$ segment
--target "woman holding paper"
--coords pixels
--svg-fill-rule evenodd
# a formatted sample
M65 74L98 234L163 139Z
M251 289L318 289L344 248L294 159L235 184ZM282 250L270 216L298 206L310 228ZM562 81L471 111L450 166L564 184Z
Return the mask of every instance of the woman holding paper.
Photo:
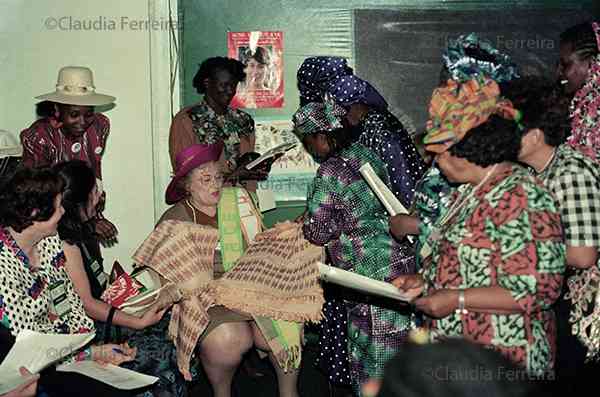
M62 243L57 234L58 224L64 212L61 202L64 183L51 169L33 169L23 168L15 173L7 183L0 196L0 322L15 337L24 329L53 334L70 334L95 331L93 322L86 314L81 301L76 293L65 269L65 257ZM40 387L52 396L78 396L83 389L88 396L108 396L118 395L122 392L95 380L78 374L55 372L51 369L43 372L39 382ZM79 360L92 359L118 365L134 359L137 352L126 345L108 344L90 347L74 354L71 359ZM67 390L63 384L71 384Z
M401 239L408 235L418 235L415 247L417 266L420 267L422 263L430 253L430 248L426 244L433 225L443 214L449 206L450 197L457 185L450 183L440 170L435 161L416 185L414 199L412 205L413 215L400 214L390 218L390 231L397 238ZM461 35L455 40L451 40L447 48L442 55L443 66L440 78L440 85L444 86L449 79L461 83L468 81L474 76L480 75L488 77L502 85L519 77L517 67L510 57L490 45L486 40L481 40L474 32L467 35ZM422 140L422 134L418 139Z
M390 281L402 274L410 274L415 272L414 256L410 245L397 243L388 233L388 215L361 175L359 170L362 165L369 163L379 178L385 182L389 181L385 165L374 153L358 142L351 132L345 119L346 110L332 101L323 103L309 103L298 110L293 117L295 133L315 160L321 164L309 192L303 229L306 239L317 245L326 246L333 265L381 281ZM411 313L388 309L365 302L360 303L348 302L348 343L351 375L354 391L360 395L360 386L371 377L382 377L385 363L405 340L409 332L414 326Z
M120 326L124 337L130 345L137 348L136 359L124 367L149 375L155 376L160 379L151 390L142 395L181 396L186 395L186 382L176 368L175 347L167 337L169 316L163 316L167 309L162 305L156 304L150 307L143 315L138 317L117 309L101 300L101 296L107 286L107 278L103 270L102 258L96 244L93 244L94 235L89 223L94 217L99 196L93 172L83 161L72 161L58 164L53 168L65 183L62 204L65 212L58 225L58 232L63 241L66 260L65 268L72 282L75 291L81 299L86 313L96 321L97 340L113 341L112 326Z
M521 115L508 100L501 97L498 85L490 79L483 77L459 84L450 80L447 86L436 89L431 100L428 133L424 140L427 150L433 152L441 170L450 181L463 184L454 195L446 212L435 224L429 238L432 254L418 276L401 277L393 282L397 287L418 297L414 302L417 308L429 316L432 340L459 336L495 349L526 369L533 376L543 376L553 369L555 350L556 324L551 305L559 297L565 266L565 248L562 238L561 220L552 196L539 180L534 178L522 167L515 164L521 146L514 129L521 129Z
M183 150L193 144L213 144L221 142L224 146L222 159L224 163L224 172L228 180L234 185L242 181L266 179L270 170L270 163L266 162L260 167L249 170L244 165L260 156L254 152L255 142L255 128L254 121L250 115L238 109L234 109L230 107L231 102L235 95L239 83L245 80L244 64L234 59L221 57L212 57L203 61L193 79L193 85L199 94L203 95L203 100L198 103L183 109L176 114L171 125L169 136L169 150L172 166L176 167L176 156Z
M425 165L416 148L408 132L398 118L389 111L387 102L369 82L355 75L344 57L318 56L305 59L297 73L297 83L300 94L300 106L306 105L311 102L323 102L325 97L330 97L340 106L347 110L345 117L349 127L358 134L357 140L375 154L384 164L387 170L391 190L407 209L412 202L415 185L426 170Z

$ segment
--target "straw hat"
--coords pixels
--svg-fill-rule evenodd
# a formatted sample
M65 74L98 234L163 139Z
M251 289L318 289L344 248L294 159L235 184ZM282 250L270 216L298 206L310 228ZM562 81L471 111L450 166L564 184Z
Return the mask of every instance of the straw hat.
M18 143L14 136L8 131L0 129L0 158L11 157L20 157L22 154L22 145Z
M189 172L203 164L213 161L217 161L220 157L223 147L223 143L219 142L215 144L194 144L181 151L176 157L175 168L173 177L167 188L165 196L167 204L173 204L185 197L185 193L179 185L179 181L186 176Z
M60 69L58 76L55 92L37 96L36 99L45 100L63 104L85 106L95 106L106 105L114 102L116 97L96 93L91 69L86 67L74 66L68 66Z

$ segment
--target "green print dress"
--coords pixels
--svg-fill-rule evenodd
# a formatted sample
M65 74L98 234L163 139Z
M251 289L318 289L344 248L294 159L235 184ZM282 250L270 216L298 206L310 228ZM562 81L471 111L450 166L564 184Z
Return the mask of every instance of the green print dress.
M432 233L432 260L425 264L422 273L429 290L440 289L460 289L499 286L509 291L523 311L515 314L491 314L469 311L464 314L453 313L444 318L431 321L431 339L462 336L474 342L492 347L526 369L530 375L543 376L554 367L556 326L551 304L559 297L565 264L565 252L559 213L549 192L523 168L516 165L506 171L496 174L474 192L472 185L462 185L452 198L454 203L462 203L457 211L448 210L448 219L440 219L435 226L438 233Z

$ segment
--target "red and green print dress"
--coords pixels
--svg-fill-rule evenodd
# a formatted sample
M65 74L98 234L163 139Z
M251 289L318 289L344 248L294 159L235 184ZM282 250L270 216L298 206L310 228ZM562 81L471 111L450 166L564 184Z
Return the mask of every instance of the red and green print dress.
M499 286L508 290L522 309L520 314L489 314L470 311L465 314L453 313L444 318L431 321L431 336L433 340L461 336L474 342L492 347L526 369L531 375L542 375L552 369L555 355L556 323L550 305L559 297L565 266L565 250L559 213L551 195L538 180L528 175L525 169L516 165L506 171L495 175L474 192L472 185L464 185L454 194L453 200L466 200L459 210L442 225L443 219L436 224L440 237L432 245L432 260L424 266L422 273L429 289L462 289L492 286Z

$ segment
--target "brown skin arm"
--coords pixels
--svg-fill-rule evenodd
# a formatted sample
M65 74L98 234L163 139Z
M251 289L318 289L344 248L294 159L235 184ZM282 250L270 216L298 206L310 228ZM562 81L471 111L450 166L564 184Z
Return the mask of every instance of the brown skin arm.
M469 288L464 290L465 298L465 308L469 311L484 313L505 314L519 313L524 311L514 299L508 290L498 286L485 287ZM434 291L427 296L417 299L415 302L416 307L428 315L435 318L442 318L447 316L458 308L459 290L441 289Z
M585 247L567 246L566 259L567 257L567 265L570 266L581 269L585 269L589 268L597 263L598 257L598 247Z
M408 235L417 235L419 231L419 218L415 216L406 214L399 214L389 218L389 222L390 232L396 239L401 240Z

